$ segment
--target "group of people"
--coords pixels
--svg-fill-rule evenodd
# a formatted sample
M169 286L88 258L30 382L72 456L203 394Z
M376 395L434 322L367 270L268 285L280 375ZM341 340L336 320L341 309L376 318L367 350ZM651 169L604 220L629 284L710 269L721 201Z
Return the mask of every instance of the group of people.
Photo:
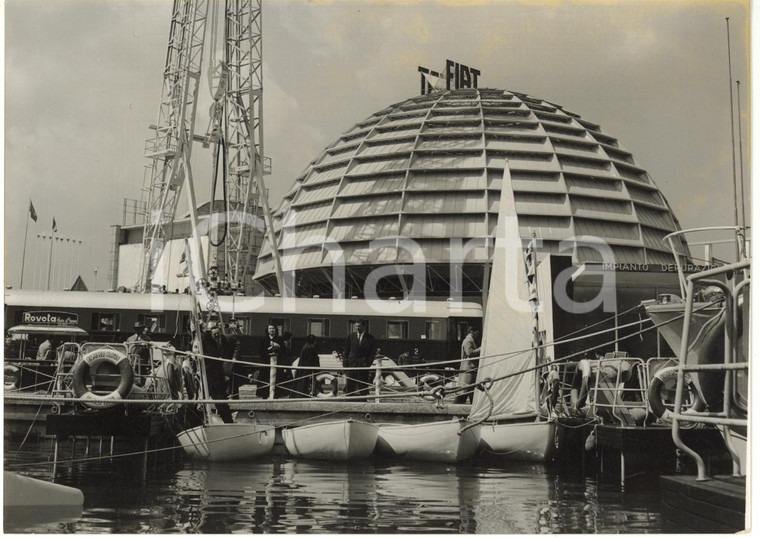
M299 355L298 368L294 377L292 372L293 360L285 340L275 325L270 324L259 344L259 363L248 377L241 375L241 369L237 363L241 350L240 331L235 319L231 318L223 331L221 320L213 318L206 322L201 332L203 355L210 359L203 360L210 399L218 400L236 399L241 380L252 381L257 388L257 395L265 399L269 398L272 390L275 398L304 397L316 395L320 391L316 378L320 364L316 336L308 335ZM345 393L349 396L367 396L372 385L373 365L377 351L377 341L368 331L364 322L356 321L345 342L343 361L346 377ZM471 326L461 345L461 361L458 382L459 386L466 386L474 382L478 364L480 330ZM192 381L192 360L188 355L182 365L171 366L181 370L188 397L193 398L198 388ZM149 330L139 322L135 327L135 332L126 342L134 344L150 342ZM228 403L215 404L219 415L224 422L232 422L232 415ZM472 391L464 391L456 396L456 403L465 403L471 399ZM137 354L148 352L147 346L132 345L132 353ZM416 349L407 358L411 364L420 355ZM176 391L172 390L173 398Z

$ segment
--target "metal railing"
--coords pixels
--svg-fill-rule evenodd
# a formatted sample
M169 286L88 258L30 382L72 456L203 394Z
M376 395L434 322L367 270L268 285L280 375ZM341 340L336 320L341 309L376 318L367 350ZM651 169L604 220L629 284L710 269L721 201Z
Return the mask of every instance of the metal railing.
M672 426L672 435L675 445L693 459L697 465L697 480L707 480L704 460L696 451L685 445L680 435L679 424L684 421L715 425L720 427L733 462L734 475L739 475L743 473L742 457L733 443L729 430L731 426L748 427L748 417L736 416L737 408L741 411L738 401L738 386L736 372L749 370L749 363L745 361L739 362L741 342L739 336L741 321L739 317L740 296L750 284L748 273L751 261L746 260L717 268L686 276L686 298L681 346L678 357L676 395ZM697 282L719 287L724 292L726 313L724 328L725 341L723 363L687 364L691 321L695 300L695 286ZM708 411L683 413L680 408L684 398L685 372L722 372L724 376L722 409L717 412ZM749 338L749 334L745 331L742 338ZM725 276L725 281L715 278ZM748 295L742 299L748 301ZM744 278L738 278L741 273Z
M633 409L643 409L645 425L649 409L647 396L648 384L647 370L645 361L639 358L629 357L623 352L608 353L604 358L592 361L592 370L595 371L594 382L589 395L590 406L593 414L598 415L597 409L608 411L611 416L623 426L635 426L637 421L629 412ZM637 386L626 386L626 382L635 376L638 382ZM630 366L630 377L624 378L624 363ZM627 395L633 395L634 399L623 399ZM599 386L605 382L610 383L606 386ZM607 373L605 367L610 367Z

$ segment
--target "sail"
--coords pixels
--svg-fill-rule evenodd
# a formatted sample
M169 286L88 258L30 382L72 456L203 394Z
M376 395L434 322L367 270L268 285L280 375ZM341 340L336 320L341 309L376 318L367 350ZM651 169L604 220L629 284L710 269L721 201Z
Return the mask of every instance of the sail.
M535 316L531 306L528 279L519 229L509 168L505 166L495 238L489 293L487 300L479 369L477 379L479 383L487 378L496 379L531 368L536 365L535 351L531 350L535 325ZM495 402L489 419L498 419L536 413L536 372L530 372L495 382L488 392ZM489 399L483 391L475 390L470 418L474 420L484 419L488 416L490 405ZM512 352L529 349L517 355Z

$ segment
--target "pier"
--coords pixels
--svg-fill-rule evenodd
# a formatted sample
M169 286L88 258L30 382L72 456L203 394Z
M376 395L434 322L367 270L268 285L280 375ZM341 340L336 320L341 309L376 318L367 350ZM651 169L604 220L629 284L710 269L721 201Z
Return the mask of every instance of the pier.
M719 475L705 481L697 481L694 476L662 476L660 480L663 526L663 532L694 533L736 533L749 528L746 522L746 476L739 477Z

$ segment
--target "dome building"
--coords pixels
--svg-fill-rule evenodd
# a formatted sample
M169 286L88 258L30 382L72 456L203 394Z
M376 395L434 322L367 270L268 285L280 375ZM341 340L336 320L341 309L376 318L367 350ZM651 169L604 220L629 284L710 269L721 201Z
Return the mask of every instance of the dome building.
M539 238L539 253L558 253L562 241L571 246L560 253L571 255L573 265L601 262L600 251L573 238L590 235L608 244L618 264L672 263L672 257L661 239L680 226L651 177L617 141L597 125L553 103L516 92L493 89L461 89L424 94L390 106L353 126L320 154L297 179L274 214L274 228L284 270L295 270L294 289L298 296L333 296L333 259L345 274L345 289L337 292L344 296L363 296L368 277L380 297L403 297L423 278L426 296L480 298L488 283L488 270L502 189L511 188L521 238ZM272 292L277 290L272 245L264 241L254 278ZM411 265L424 261L424 273L410 271Z

